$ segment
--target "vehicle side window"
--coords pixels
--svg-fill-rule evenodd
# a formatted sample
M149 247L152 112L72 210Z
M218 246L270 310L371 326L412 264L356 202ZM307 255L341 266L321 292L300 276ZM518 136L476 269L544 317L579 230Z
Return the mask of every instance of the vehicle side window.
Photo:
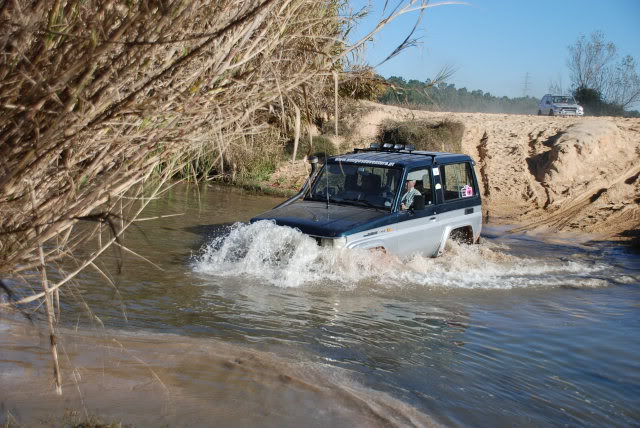
M415 189L419 191L424 197L425 205L429 205L433 203L432 181L431 176L431 168L422 168L420 169L412 170L408 173L407 180L415 180Z
M477 194L477 189L473 182L471 166L469 163L460 163L456 164L440 165L442 180L443 190L445 202L465 198L471 197Z

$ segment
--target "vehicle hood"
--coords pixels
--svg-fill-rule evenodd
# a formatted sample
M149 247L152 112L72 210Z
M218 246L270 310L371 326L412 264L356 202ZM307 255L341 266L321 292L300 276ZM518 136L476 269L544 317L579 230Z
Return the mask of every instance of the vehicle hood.
M310 201L303 201L272 209L251 219L251 223L262 220L273 220L279 225L297 228L303 233L316 236L335 237L346 235L377 226L382 221L390 216L390 212L366 207L332 204L327 209L326 202Z

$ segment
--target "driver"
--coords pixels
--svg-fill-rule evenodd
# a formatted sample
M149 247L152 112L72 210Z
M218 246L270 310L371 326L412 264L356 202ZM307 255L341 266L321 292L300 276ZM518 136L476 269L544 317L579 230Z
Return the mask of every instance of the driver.
M412 206L413 202L415 196L421 195L421 193L414 187L416 182L415 180L406 180L404 187L405 191L401 199L401 210L408 210Z

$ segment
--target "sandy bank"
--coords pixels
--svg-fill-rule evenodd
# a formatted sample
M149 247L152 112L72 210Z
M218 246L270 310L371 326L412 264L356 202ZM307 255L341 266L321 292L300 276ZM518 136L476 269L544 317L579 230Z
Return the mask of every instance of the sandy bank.
M526 115L432 112L412 110L366 102L369 112L357 120L353 127L356 131L349 141L355 147L362 147L374 140L380 123L386 119L402 120L411 119L455 120L464 123L463 150L477 160L477 173L480 178L486 220L491 222L523 225L519 230L589 234L595 239L613 239L638 238L640 227L640 119L604 117L568 118ZM304 176L305 168L297 165L278 172L273 177L292 176Z

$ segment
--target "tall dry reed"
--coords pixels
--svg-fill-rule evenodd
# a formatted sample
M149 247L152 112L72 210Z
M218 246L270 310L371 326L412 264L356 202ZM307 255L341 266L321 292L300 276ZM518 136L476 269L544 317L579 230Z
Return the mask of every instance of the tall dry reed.
M285 128L297 110L309 120L314 103L333 106L333 100L317 102L341 71L347 54L363 44L371 34L348 46L344 39L350 20L340 15L347 0L110 0L8 0L0 4L0 246L0 286L9 294L17 282L42 285L26 295L12 296L14 306L44 301L51 334L52 352L55 356L56 304L61 287L85 268L97 268L94 262L134 220L149 199L156 196L177 170L205 153L216 153L222 169L225 152L246 140L245 136L261 132L270 116L278 116ZM96 241L95 251L77 260L77 269L57 275L54 282L49 274L59 260L73 257L74 250L89 240ZM398 15L426 6L426 1L400 1L371 33ZM91 228L78 228L79 222L90 222Z

